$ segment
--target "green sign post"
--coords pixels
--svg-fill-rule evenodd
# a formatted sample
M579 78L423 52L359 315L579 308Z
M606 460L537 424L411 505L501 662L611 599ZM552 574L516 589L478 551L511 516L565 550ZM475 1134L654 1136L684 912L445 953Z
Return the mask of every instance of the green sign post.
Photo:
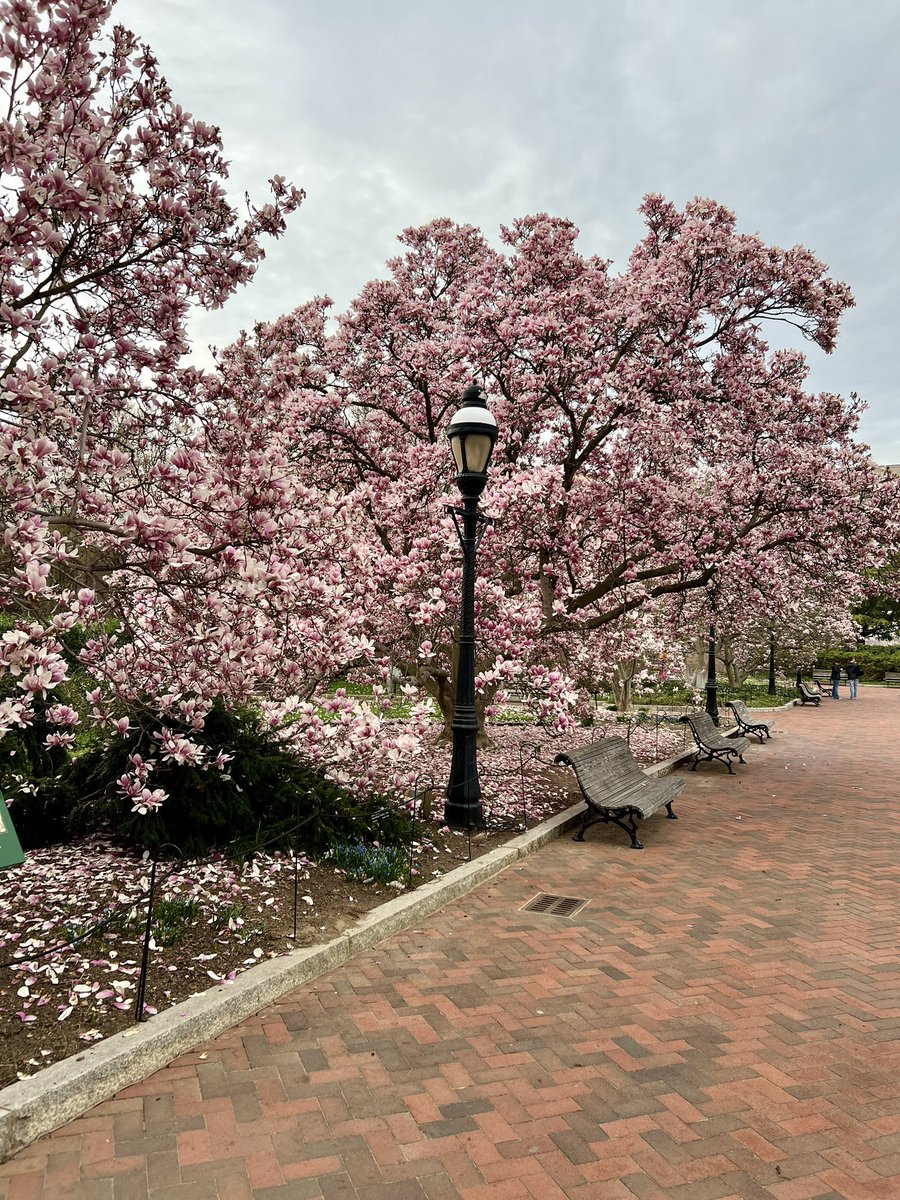
M0 869L16 866L24 863L24 855L3 798L0 793Z

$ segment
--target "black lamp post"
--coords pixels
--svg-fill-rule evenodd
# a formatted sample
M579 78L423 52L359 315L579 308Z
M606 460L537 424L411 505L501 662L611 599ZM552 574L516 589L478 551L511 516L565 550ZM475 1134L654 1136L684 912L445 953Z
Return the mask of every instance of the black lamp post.
M770 629L769 636L769 668L768 691L769 695L776 695L775 655L775 637L774 630Z
M463 498L463 507L449 506L463 552L462 598L454 715L452 724L453 750L444 815L445 824L451 828L468 829L484 827L484 820L477 764L478 719L475 704L475 580L476 554L487 520L479 511L478 500L486 484L488 467L497 435L497 425L477 386L472 386L462 396L462 406L451 420L448 433L457 471L456 483Z
M708 662L706 689L706 710L715 725L719 726L720 720L717 699L716 656L716 627L714 620L709 625Z

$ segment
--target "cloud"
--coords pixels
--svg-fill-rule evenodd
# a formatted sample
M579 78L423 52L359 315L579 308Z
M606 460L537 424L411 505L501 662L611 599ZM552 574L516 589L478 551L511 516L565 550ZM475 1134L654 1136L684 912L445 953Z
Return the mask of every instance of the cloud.
M623 263L642 229L636 210L643 192L659 189L680 204L697 194L713 196L736 211L741 227L778 244L806 244L854 289L858 306L847 319L834 355L809 349L812 387L843 392L858 390L871 406L861 430L881 461L900 462L900 412L895 400L893 355L898 303L896 198L900 173L893 132L900 117L900 86L893 59L900 32L900 9L890 0L848 6L841 0L758 0L752 5L722 5L720 0L564 0L552 6L541 0L457 0L453 5L357 0L327 6L304 0L120 0L115 16L151 43L180 103L221 127L235 192L263 196L266 177L279 172L307 189L308 198L282 242L271 248L251 288L232 299L221 313L199 315L193 330L198 341L225 342L256 319L268 319L323 291L343 306L396 250L396 234L440 215L480 225L489 237L517 216L541 210L571 217L582 229L581 249Z

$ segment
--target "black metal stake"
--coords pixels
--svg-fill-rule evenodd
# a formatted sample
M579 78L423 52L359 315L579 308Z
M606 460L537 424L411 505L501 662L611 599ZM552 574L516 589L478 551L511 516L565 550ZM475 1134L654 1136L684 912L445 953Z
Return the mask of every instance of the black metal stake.
M415 842L416 818L418 799L418 789L419 785L418 780L415 781L413 792L410 825L410 835L408 849L408 867L407 886L412 886L413 870L414 846Z
M298 890L299 884L298 843L296 838L293 849L294 864L293 862L293 931L292 938L296 941L298 934Z
M706 686L706 710L715 725L718 726L720 722L717 700L716 663L716 626L712 622L709 627L708 662L708 668Z
M524 748L520 745L520 782L522 809L523 832L527 832L527 807L524 770Z
M144 1019L144 1006L149 960L150 943L151 939L154 896L157 860L155 856L151 861L151 868L144 940L142 958L137 991L135 1021L141 1023Z
M769 695L776 695L775 655L775 637L774 630L770 630L769 637L769 668L768 691Z

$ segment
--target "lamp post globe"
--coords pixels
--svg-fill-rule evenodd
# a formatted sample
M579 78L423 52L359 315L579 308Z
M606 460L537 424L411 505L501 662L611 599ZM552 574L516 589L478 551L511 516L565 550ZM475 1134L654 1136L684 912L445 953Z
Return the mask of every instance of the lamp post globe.
M463 496L480 496L486 484L488 467L497 436L496 422L483 397L479 387L473 385L464 392L461 406L452 418L447 432L458 474L456 482Z
M475 597L476 553L487 520L479 513L478 500L486 485L488 468L497 436L497 425L478 387L473 385L463 394L461 406L450 421L448 435L457 471L456 482L463 499L462 507L449 506L463 552L462 599L456 675L456 695L452 725L453 751L444 812L445 825L457 829L483 828L484 820L477 764L477 741L479 729L475 700Z

